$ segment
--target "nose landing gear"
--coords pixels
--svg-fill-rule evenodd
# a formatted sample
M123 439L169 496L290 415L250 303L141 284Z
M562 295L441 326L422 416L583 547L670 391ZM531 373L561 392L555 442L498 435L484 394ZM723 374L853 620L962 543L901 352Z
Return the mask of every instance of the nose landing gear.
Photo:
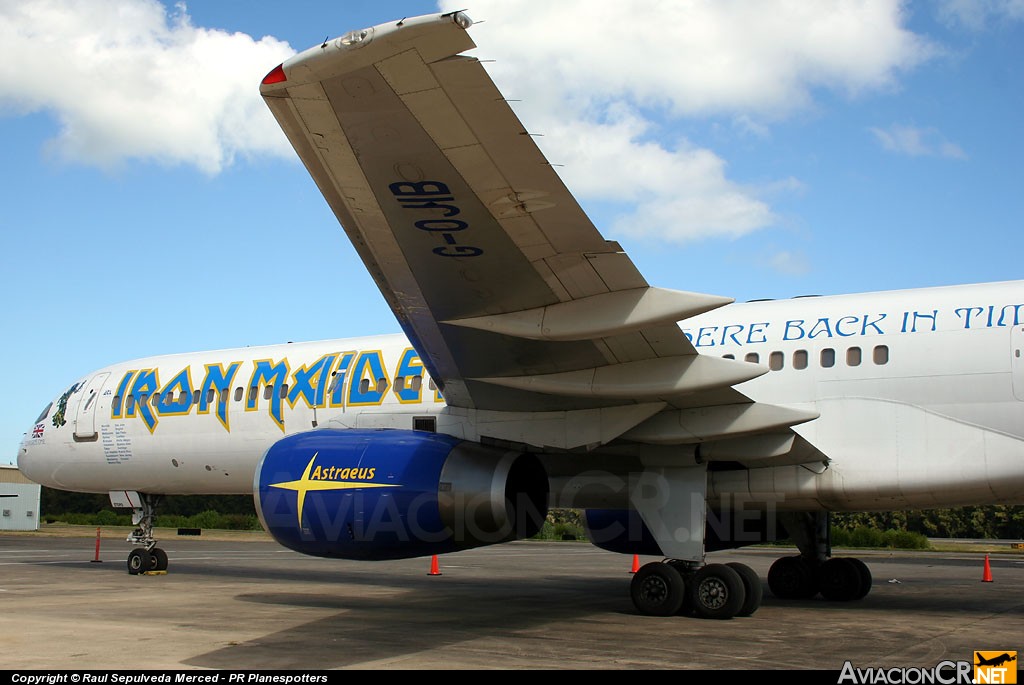
M168 566L168 557L165 551L156 546L157 542L153 534L155 511L161 497L157 495L150 495L138 493L137 500L133 500L133 504L138 504L133 509L133 524L138 527L128 536L127 541L138 546L130 552L127 561L127 567L129 574L136 575L157 571L166 571Z

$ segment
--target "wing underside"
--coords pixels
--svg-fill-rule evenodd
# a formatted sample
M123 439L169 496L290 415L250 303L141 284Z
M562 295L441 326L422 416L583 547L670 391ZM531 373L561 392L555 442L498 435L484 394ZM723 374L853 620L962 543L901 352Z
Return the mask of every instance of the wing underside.
M557 176L477 59L461 54L473 47L465 14L419 17L359 31L295 56L265 78L261 93L331 207L455 415L471 418L479 436L562 450L614 444L667 450L689 445L704 459L763 465L820 461L825 457L793 433L791 426L817 417L807 410L754 403L732 387L766 372L760 365L698 354L676 322L731 302L728 298L650 287L618 243L604 239ZM568 427L595 420L605 426L595 434L574 438Z

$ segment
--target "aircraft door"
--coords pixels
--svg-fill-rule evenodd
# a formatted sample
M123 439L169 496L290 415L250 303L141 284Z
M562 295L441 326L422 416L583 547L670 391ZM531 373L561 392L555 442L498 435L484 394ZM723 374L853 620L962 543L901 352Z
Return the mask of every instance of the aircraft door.
M96 414L103 385L109 376L109 372L104 372L96 375L88 382L78 406L75 425L74 436L75 441L89 441L97 439L96 428Z
M1017 399L1024 401L1024 326L1020 325L1014 325L1011 330L1011 359L1012 381L1014 394Z

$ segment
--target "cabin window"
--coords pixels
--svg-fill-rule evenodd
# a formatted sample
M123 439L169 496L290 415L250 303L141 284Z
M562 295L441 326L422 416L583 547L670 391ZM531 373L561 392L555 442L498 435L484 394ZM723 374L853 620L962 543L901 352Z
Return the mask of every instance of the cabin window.
M398 390L406 390L406 377L402 376L398 376L395 380L395 388Z
M782 369L784 365L784 354L780 351L772 351L769 356L769 369L773 371L777 371Z
M431 377L428 381L428 386L429 390L434 391L438 390L435 382Z
M160 393L154 393L151 397L152 404L155 408L159 402L160 398Z
M730 353L728 354L724 354L723 357L725 359L735 359L735 355Z
M834 348L825 348L821 350L820 357L820 365L824 368L830 368L834 367L836 357Z
M370 383L369 379L364 378L360 380L359 389L359 393L363 395L369 393Z
M258 390L258 386L250 386L248 394L248 401L250 404L255 402L257 400Z
M218 404L226 404L228 400L230 392L230 388L221 388L218 392L219 399Z
M240 386L236 387L234 395L234 401L237 402L241 401L243 397L243 388Z
M289 388L288 384L281 384L279 395L281 399L287 398Z
M808 352L805 350L798 350L793 353L793 368L799 370L807 369L808 364Z
M862 357L861 348L857 347L852 347L847 349L847 365L853 367L861 365Z
M759 353L754 352L746 354L744 358L746 362L753 363L759 363Z
M420 392L422 385L422 377L418 375L412 377L410 386L413 391Z
M382 393L386 392L387 388L387 378L378 378L377 380L375 389L377 393Z
M202 393L198 389L194 389L193 394L193 403L197 405L200 403Z
M215 399L215 390L211 388L207 392L207 405L214 403Z
M270 400L273 395L273 386L267 384L264 389L264 400Z
M876 365L884 365L888 363L889 359L889 350L887 346L883 345L878 345L873 350L873 360Z

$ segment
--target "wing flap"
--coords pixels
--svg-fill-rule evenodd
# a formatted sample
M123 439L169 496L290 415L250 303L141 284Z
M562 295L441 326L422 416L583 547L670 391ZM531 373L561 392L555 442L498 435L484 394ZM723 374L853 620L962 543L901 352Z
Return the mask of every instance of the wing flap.
M818 418L819 412L750 401L746 403L703 407L662 412L624 435L624 439L653 444L682 444L724 439L756 433L765 433L798 425Z
M675 322L728 303L731 299L655 288L637 288L626 290L616 290L543 307L504 314L449 321L443 323L495 332L516 337L545 340L587 340L635 331L657 323Z

